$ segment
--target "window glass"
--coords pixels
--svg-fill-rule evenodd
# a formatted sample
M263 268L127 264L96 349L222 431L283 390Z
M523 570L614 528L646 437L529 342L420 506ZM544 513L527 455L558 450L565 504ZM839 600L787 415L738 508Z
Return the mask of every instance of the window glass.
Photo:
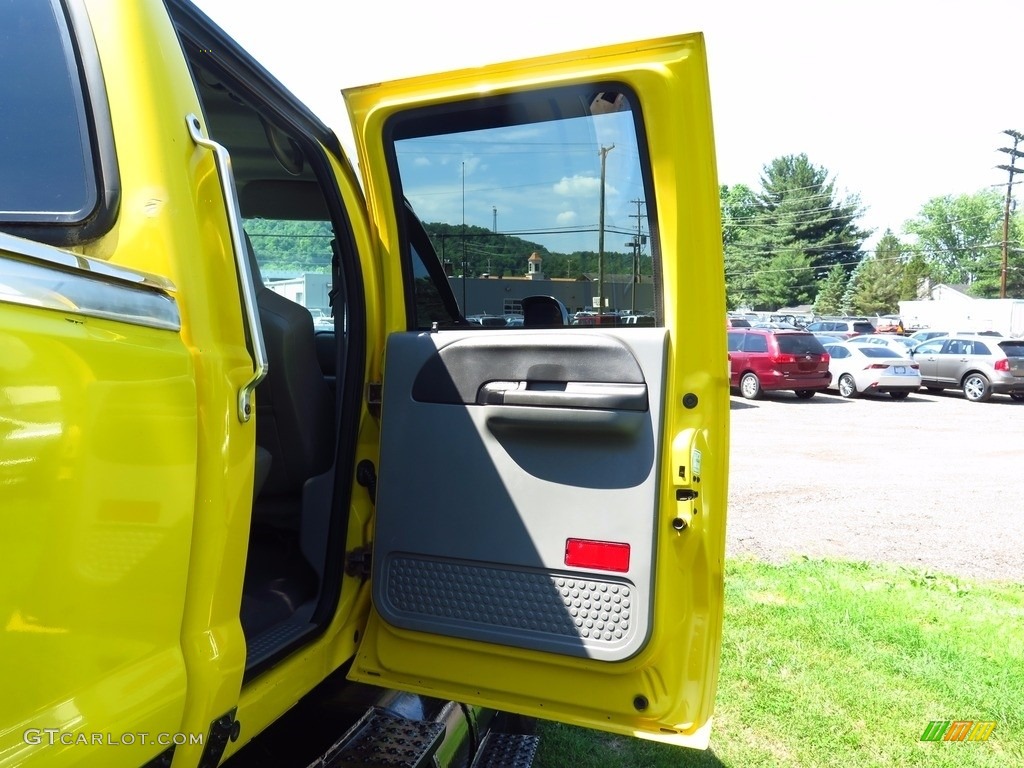
M59 3L51 2L0 2L0 126L0 221L24 222L44 220L48 222L76 222L89 216L98 203L98 190L80 77L65 18Z
M865 346L861 348L864 356L872 358L900 358L901 356L894 351L886 347L876 346Z
M516 327L520 318L508 308L528 296L552 296L563 304L573 325L648 325L625 319L643 313L661 326L655 213L647 179L639 116L630 95L609 85L573 87L523 95L485 97L461 104L400 114L389 125L393 162L399 176L401 193L420 219L462 314L477 325ZM406 268L407 280L418 283L415 252L425 261L424 248L414 242ZM437 300L415 289L415 325L430 310L418 304ZM587 313L600 312L599 321Z
M811 335L780 335L776 337L780 352L787 354L805 355L806 354L822 354L824 349L818 340Z
M1004 341L999 344L1000 347L1008 357L1024 357L1024 341Z
M727 334L728 338L728 351L732 352L739 351L742 345L744 334L740 333L733 333L731 332Z
M758 334L747 334L744 344L744 351L754 353L768 352L767 338L765 336Z
M263 284L275 292L308 309L313 317L315 329L333 329L331 300L332 282L332 242L334 231L330 221L310 221L252 218L244 220L244 228L250 240Z

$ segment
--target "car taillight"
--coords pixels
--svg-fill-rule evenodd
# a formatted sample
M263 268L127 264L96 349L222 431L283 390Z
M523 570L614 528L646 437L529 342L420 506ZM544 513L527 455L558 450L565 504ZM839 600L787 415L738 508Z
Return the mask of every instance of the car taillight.
M919 370L920 367L919 364L914 363L909 366L910 368L915 370Z
M995 362L994 367L995 371L1010 371L1010 362L1008 358L1004 358Z
M828 364L830 361L830 355L827 353L822 353L821 358L821 362Z
M881 363L874 363L866 366L865 370L878 369L885 369L889 368L889 364Z
M772 357L772 362L776 364L791 364L796 362L797 360L796 356L791 354L778 353Z

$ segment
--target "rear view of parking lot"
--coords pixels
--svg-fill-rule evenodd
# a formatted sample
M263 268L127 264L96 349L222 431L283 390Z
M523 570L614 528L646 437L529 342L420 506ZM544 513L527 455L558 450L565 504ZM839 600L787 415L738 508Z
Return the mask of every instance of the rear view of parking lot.
M790 392L778 392L752 402L733 394L727 556L748 555L779 563L802 555L899 564L975 578L1024 582L1024 405L999 394L986 403L970 403L958 392L932 394L922 391L899 403L887 397L844 399L834 394L818 394L809 400L799 400Z

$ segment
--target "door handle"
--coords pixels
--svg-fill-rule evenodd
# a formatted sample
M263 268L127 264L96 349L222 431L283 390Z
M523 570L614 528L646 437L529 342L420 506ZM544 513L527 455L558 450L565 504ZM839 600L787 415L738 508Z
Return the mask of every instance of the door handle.
M633 384L594 382L541 382L519 381L493 381L483 385L478 389L477 404L578 409L644 411L649 410L646 384Z

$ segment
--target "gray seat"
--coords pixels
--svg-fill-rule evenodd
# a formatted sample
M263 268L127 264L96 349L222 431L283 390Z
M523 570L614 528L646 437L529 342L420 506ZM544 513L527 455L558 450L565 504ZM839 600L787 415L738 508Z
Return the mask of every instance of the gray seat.
M256 389L256 445L270 454L269 467L258 467L266 476L254 507L254 518L297 525L301 508L302 489L307 480L326 471L332 463L334 448L334 407L333 398L317 360L312 316L304 307L272 291L263 284L251 242L246 234L246 243L256 289L256 298L268 359L268 374Z

